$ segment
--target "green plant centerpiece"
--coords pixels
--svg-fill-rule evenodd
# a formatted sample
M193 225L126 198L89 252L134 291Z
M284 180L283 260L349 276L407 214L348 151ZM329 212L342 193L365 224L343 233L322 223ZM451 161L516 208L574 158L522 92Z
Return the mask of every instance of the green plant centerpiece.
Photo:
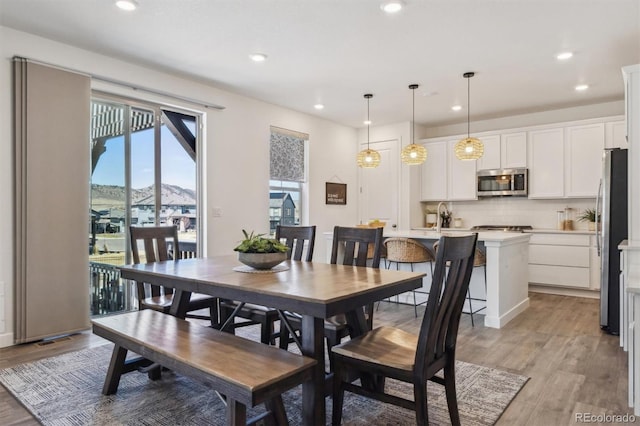
M583 211L578 218L579 221L588 222L588 228L591 232L595 230L595 226L596 218L596 216L598 220L600 219L600 215L597 214L595 209L591 209L589 208Z
M238 258L240 262L255 269L267 270L274 267L286 259L289 248L287 246L272 238L265 237L264 234L254 234L254 232L248 233L242 229L245 239L233 250L239 252Z

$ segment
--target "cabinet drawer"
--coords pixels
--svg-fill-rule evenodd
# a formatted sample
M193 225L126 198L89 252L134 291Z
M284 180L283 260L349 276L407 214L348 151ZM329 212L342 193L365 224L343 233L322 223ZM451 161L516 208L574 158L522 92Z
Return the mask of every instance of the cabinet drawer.
M530 244L547 244L554 245L577 246L589 246L590 242L590 236L585 234L578 235L564 234L544 234L532 233L530 239Z
M553 285L568 287L589 288L590 280L590 275L589 268L570 267L543 265L535 265L529 264L529 283Z
M560 266L582 267L587 268L590 266L590 248L578 246L561 246L539 245L529 245L529 264L555 265Z

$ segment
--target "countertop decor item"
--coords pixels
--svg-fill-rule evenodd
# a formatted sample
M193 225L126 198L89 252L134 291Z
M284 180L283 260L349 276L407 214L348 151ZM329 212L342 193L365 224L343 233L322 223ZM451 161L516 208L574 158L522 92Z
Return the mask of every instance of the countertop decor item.
M444 210L440 212L441 222L442 229L443 228L449 228L452 216L452 214L449 210L445 208Z
M413 91L413 98L412 133L410 139L411 143L402 149L401 156L402 162L408 165L420 165L427 159L427 149L422 145L415 144L415 89L420 86L417 84L412 84L407 87Z
M455 155L460 160L476 160L482 157L484 152L484 145L479 139L470 137L470 78L474 76L475 72L467 72L462 75L467 79L468 87L467 117L467 127L468 133L467 137L456 143L455 148Z
M381 156L377 151L370 149L369 144L369 134L370 126L371 122L369 116L369 99L374 96L371 94L365 94L364 96L367 100L367 120L365 124L367 125L367 149L360 151L357 156L357 163L359 167L364 168L374 168L379 166L381 160Z
M242 263L256 269L270 269L287 259L287 255L288 247L276 240L271 238L265 238L263 234L254 234L253 230L250 234L242 229L245 239L233 250L239 252L238 260Z
M595 209L586 209L577 218L579 221L588 222L588 229L591 231L595 231L596 225L595 226L596 218L596 213ZM599 220L599 216L598 214L598 218Z

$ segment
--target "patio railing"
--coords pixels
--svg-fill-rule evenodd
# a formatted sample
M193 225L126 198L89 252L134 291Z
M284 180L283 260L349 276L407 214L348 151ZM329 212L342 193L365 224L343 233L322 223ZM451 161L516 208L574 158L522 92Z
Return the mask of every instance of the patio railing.
M132 310L134 305L129 284L124 283L120 278L119 270L116 266L109 264L94 262L89 262L90 282L90 307L92 316L103 315L118 312Z

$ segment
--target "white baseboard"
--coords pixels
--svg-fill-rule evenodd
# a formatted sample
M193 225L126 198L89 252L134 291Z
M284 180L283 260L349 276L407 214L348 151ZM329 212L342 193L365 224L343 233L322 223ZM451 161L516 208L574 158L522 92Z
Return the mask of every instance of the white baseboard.
M15 344L14 341L14 334L12 333L2 333L4 334L0 334L0 348L2 348L12 346Z
M556 287L540 285L533 284L529 283L529 291L538 293L551 294L580 297L599 299L600 297L600 290L593 290L573 288L560 287Z
M493 328L502 328L510 321L518 315L526 310L529 306L529 298L527 297L503 315L499 317L493 317L485 316L485 326Z

